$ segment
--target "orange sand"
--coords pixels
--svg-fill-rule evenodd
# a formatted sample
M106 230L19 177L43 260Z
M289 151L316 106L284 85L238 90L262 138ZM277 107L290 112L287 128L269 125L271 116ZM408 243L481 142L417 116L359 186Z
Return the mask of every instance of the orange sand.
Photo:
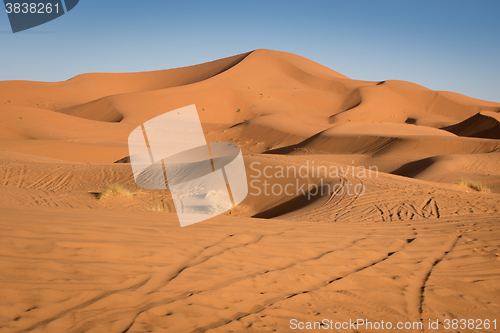
M0 81L0 332L293 332L289 320L316 321L324 320L417 321L455 319L496 319L500 326L500 103L486 102L450 92L437 92L406 81L356 81L300 56L276 51L256 51L186 68L131 74L86 74L58 83ZM128 158L127 137L135 127L154 116L195 103L208 141L232 141L243 149L249 180L258 179L256 170L308 166L335 168L378 166L377 177L360 177L358 171L327 180L330 185L363 185L365 193L326 193L312 196L250 195L230 213L180 229L169 191L141 190L135 185ZM96 199L104 184L120 183L136 194L133 198ZM492 193L477 192L455 181L463 177L480 182ZM283 186L297 179L290 176L271 180ZM322 177L312 176L299 181L319 185Z

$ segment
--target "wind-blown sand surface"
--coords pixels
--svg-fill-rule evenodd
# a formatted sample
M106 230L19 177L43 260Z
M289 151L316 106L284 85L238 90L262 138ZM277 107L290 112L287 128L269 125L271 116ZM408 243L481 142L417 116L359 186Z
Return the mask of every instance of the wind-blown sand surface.
M300 56L276 51L260 50L190 67L153 72L122 74L86 74L58 83L0 81L0 332L294 332L289 321L316 322L326 319L338 322L361 319L395 323L424 321L423 329L394 330L405 332L496 332L500 323L500 103L483 101L450 92L437 92L405 81L356 81ZM254 195L259 186L251 187L249 196L236 208L214 219L180 228L169 191L140 189L135 185L128 157L127 137L134 128L157 115L195 103L208 141L231 141L242 147L249 181L262 185L265 170L300 169L350 170L326 179L317 173L298 178L291 175L266 179L272 184L319 184L329 189L323 193ZM497 329L443 329L446 319L497 319ZM131 190L135 196L97 199L104 185L118 183ZM455 182L462 178L481 183L492 193L480 192ZM333 191L334 186L363 188L363 193ZM441 323L437 330L427 328L428 319ZM379 171L368 176L362 167L377 167ZM358 332L380 332L362 327Z

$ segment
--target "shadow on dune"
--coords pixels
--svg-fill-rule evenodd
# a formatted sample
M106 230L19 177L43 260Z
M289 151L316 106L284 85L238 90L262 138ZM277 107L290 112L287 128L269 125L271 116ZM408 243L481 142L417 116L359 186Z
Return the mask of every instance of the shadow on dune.
M435 162L433 157L428 157L430 158L427 158L411 162L408 163L391 172L391 174L412 178L413 177L427 168L431 166Z
M296 144L283 147L269 150L263 152L262 154L272 154L283 155L291 153L296 150L301 148L315 139L321 135L324 131L322 131L308 138L301 142Z
M442 129L463 137L472 137L494 139L500 139L500 117L497 112L493 112L483 111L457 124L442 128Z
M324 189L328 187L326 185L320 190L315 191L319 193L313 195L310 191L304 195L300 195L288 201L271 208L259 213L252 216L252 218L256 218L269 219L273 218L289 213L296 211L309 205L313 203L319 199L323 197L322 192L324 195Z

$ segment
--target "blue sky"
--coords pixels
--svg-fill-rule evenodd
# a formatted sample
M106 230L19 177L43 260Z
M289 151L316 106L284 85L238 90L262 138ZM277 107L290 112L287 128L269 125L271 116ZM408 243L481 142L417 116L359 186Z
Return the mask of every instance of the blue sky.
M500 0L465 1L456 0L424 1L301 1L182 1L80 0L79 4L69 13L51 22L24 32L12 34L6 14L0 12L0 80L30 80L53 81L65 80L75 75L88 72L126 72L164 69L197 64L261 48L291 52L318 62L354 79L373 80L399 79L414 82L436 90L455 91L472 97L500 102Z

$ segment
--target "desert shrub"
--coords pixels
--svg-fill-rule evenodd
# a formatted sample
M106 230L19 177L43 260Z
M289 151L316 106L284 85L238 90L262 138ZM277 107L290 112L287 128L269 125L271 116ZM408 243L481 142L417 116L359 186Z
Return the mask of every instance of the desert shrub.
M463 178L459 178L461 179L457 180L456 184L461 185L465 185L474 190L480 192L490 193L491 191L489 188L483 185L479 182L470 180L471 179Z
M133 197L133 193L132 192L121 185L116 183L112 183L114 184L109 184L104 186L102 190L98 195L99 200L100 199L107 199L111 197Z
M165 207L163 203L159 201L153 201L149 203L144 205L143 207L145 211L163 212L165 211Z

